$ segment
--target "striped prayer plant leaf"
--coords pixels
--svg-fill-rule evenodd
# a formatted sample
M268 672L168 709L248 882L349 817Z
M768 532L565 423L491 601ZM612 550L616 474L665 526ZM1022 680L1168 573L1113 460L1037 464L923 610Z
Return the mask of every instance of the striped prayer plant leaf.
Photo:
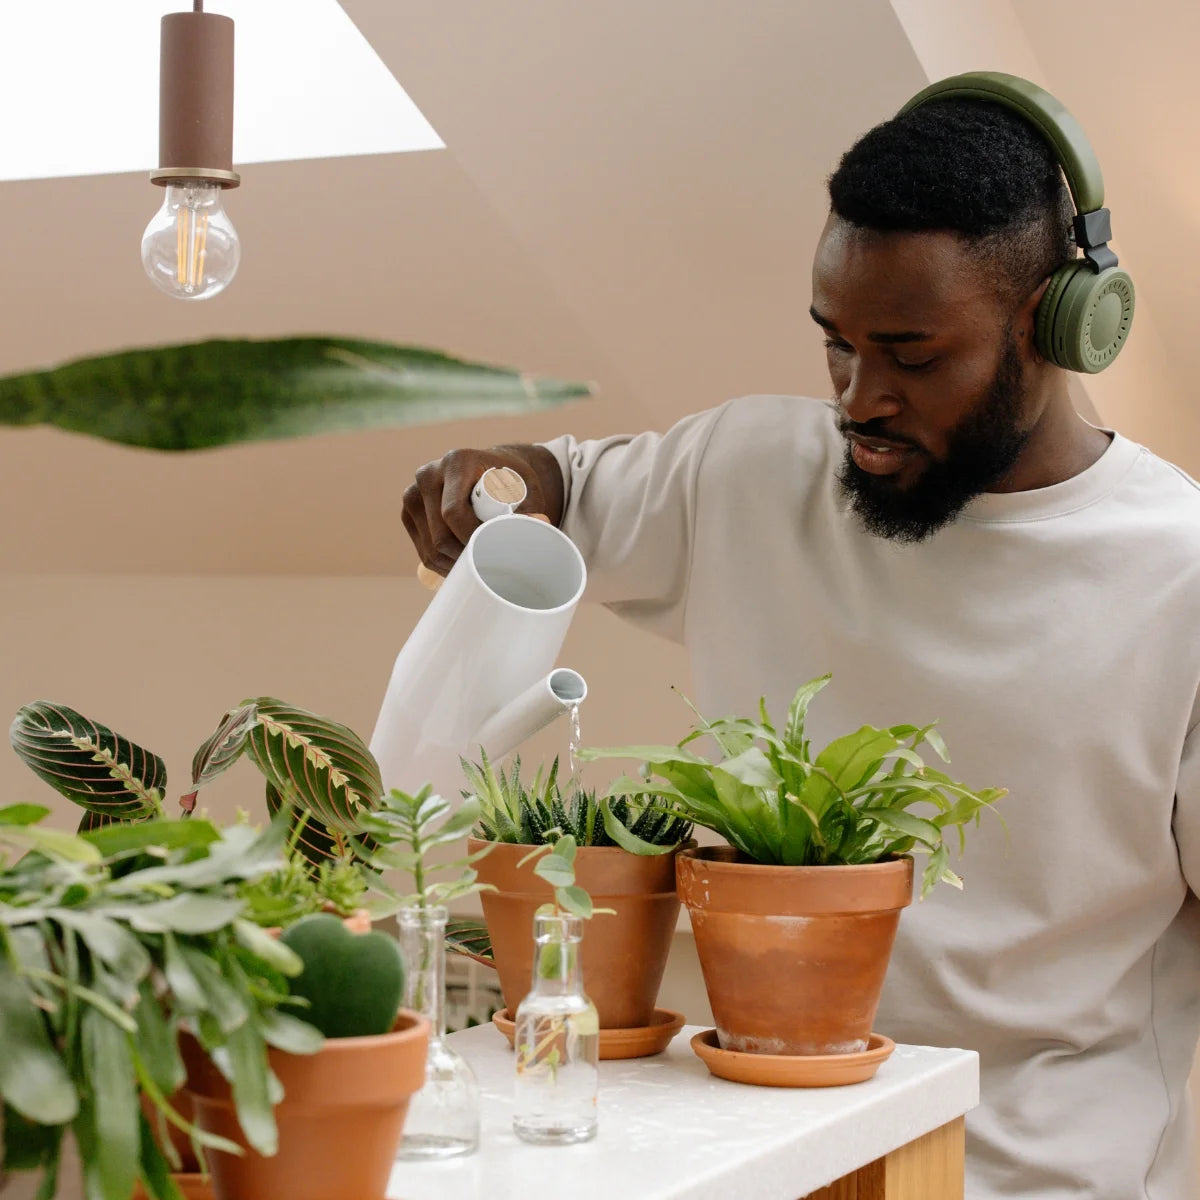
M161 758L68 707L45 701L38 701L21 707L10 726L10 742L17 755L46 783L87 811L83 825L92 830L112 821L135 821L162 815L162 798L166 784L166 768Z
M378 764L362 739L348 727L268 696L245 702L256 706L257 718L247 737L247 751L276 793L275 803L286 800L303 810L343 852L349 847L349 840L360 832L362 814L377 808L383 791Z

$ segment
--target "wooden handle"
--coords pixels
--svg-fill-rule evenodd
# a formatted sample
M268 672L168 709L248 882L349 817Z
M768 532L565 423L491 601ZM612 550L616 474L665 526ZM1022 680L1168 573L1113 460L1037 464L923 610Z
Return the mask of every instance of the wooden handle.
M444 577L421 562L416 569L417 580L427 589L431 591L437 591L444 581ZM543 514L531 513L526 515L533 519L549 523L549 517Z

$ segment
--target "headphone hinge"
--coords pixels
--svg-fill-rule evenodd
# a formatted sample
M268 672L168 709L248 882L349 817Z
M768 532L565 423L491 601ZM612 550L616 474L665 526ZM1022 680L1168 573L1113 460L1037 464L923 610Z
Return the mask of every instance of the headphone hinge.
M1105 207L1090 212L1077 215L1073 221L1074 240L1083 251L1085 257L1097 272L1114 267L1118 264L1118 258L1108 244L1112 236L1110 211Z

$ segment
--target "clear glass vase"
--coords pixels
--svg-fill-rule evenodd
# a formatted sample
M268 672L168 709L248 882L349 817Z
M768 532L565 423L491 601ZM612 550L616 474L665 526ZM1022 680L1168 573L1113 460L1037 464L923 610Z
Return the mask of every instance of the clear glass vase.
M449 1158L474 1152L479 1145L480 1103L478 1083L469 1064L445 1042L445 954L444 939L448 910L441 906L404 909L398 913L400 940L407 966L404 1005L429 1018L431 1029L424 1087L411 1100L397 1159L411 1161Z
M538 914L534 922L535 951L531 991L519 1005L515 1019L516 1079L513 1130L524 1141L545 1144L565 1144L591 1140L597 1133L599 1030L597 1011L584 992L580 951L584 921L574 917Z

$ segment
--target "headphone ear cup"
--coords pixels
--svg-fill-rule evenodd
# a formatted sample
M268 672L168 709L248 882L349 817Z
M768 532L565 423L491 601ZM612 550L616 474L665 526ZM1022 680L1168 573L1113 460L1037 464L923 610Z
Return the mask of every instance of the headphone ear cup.
M1116 357L1128 336L1134 312L1134 288L1129 274L1115 267L1096 273L1086 261L1078 260L1059 268L1054 274L1037 311L1036 334L1038 349L1048 361L1066 369L1084 373L1096 373L1105 369Z

